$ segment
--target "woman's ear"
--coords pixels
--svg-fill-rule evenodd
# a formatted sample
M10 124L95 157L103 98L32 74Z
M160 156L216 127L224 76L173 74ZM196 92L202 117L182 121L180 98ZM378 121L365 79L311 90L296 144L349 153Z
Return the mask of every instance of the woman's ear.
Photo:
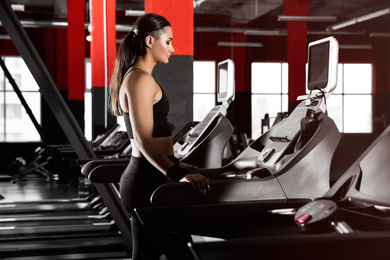
M145 37L145 41L146 47L151 48L152 46L152 42L153 44L154 38L150 35L149 35Z

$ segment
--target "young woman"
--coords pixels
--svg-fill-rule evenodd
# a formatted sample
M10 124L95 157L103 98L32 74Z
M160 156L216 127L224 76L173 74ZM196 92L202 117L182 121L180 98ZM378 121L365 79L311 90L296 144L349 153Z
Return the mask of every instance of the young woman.
M189 174L188 170L194 169L194 166L179 162L174 156L172 135L168 124L167 117L169 109L169 101L163 89L154 79L151 74L157 62L167 64L174 49L172 43L173 38L171 25L164 17L154 14L146 14L137 20L131 32L125 37L118 50L115 69L112 81L111 103L114 114L118 116L123 115L128 134L132 144L132 156L128 166L122 176L120 183L121 198L126 208L132 216L133 250L133 260L142 259L158 259L162 251L170 259L187 259L186 244L189 238L171 234L148 233L137 218L133 208L151 206L150 201L151 194L159 186L169 181L176 181L187 182L202 193L206 193L209 183L207 178L199 174ZM158 247L162 245L162 249Z

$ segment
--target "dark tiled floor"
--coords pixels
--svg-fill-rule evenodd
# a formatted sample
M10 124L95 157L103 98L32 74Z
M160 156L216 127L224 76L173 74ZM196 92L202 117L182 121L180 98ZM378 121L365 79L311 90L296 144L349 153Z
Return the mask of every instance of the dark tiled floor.
M59 184L53 180L45 180L47 179L38 175L32 174L22 181L14 182L5 179L0 182L0 193L4 198L0 202L17 201L33 201L51 199L64 199L75 198L79 197L78 186L69 184Z

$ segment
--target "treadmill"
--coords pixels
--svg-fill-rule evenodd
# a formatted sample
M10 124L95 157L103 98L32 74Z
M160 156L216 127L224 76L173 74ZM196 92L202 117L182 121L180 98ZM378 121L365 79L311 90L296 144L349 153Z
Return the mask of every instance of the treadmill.
M197 171L211 178L211 191L205 196L200 195L186 184L173 182L162 185L154 193L151 199L154 206L147 208L137 208L136 211L145 226L153 230L160 230L189 233L195 235L216 237L226 239L244 235L249 232L253 233L255 229L248 230L248 225L254 223L262 228L269 226L274 219L268 217L267 221L257 221L271 209L297 208L312 200L325 194L329 189L329 170L334 151L340 138L340 134L332 119L328 117L326 110L326 101L332 93L336 85L338 44L332 36L320 42L309 43L309 54L311 48L327 48L324 56L322 51L315 51L313 55L309 55L309 68L313 58L321 59L315 55L322 54L322 63L325 63L328 73L319 91L311 84L311 91L288 118L275 125L240 154L234 161L223 167L199 169ZM85 165L82 170L94 183L118 182L121 174L126 164L119 165L114 163L103 165ZM311 123L301 129L300 122L306 120L308 116ZM322 70L317 64L313 69ZM111 176L106 176L109 171Z
M309 71L307 81L308 95L299 98L304 100L298 105L288 118L278 123L256 140L233 161L224 167L211 169L200 169L196 171L211 178L210 183L211 189L206 195L202 195L185 183L171 182L158 187L150 199L155 207L141 208L135 209L139 217L147 228L154 230L160 230L189 233L195 235L223 238L229 238L248 232L247 225L252 222L258 222L259 217L264 215L270 208L281 209L288 207L296 208L324 195L330 189L330 167L334 152L340 139L340 133L332 119L327 115L326 102L333 92L337 83L338 43L334 37L329 37L308 44L308 65ZM266 221L260 225L262 229L270 224ZM238 228L230 228L231 224Z
M210 110L210 111L201 122L192 127L189 131L176 140L174 144L174 151L175 157L184 162L204 168L216 168L222 166L223 152L234 131L233 127L226 117L227 110L230 104L235 99L235 67L234 63L231 59L227 59L218 63L217 86L217 100L219 104Z
M238 235L232 238L210 242L200 242L189 245L195 259L219 259L224 260L245 258L250 259L283 259L290 258L302 259L389 259L390 255L388 248L390 241L390 191L388 187L390 183L389 169L390 165L390 126L384 131L359 157L324 195L304 205L296 207L274 208L271 204L262 216L257 216L257 222L250 222L243 228L256 230L250 234ZM267 222L266 228L258 228L262 222ZM226 226L226 229L236 229L236 225Z
M110 185L94 185L110 213L110 217L105 220L94 220L89 223L90 228L83 224L86 220L79 220L69 221L69 225L62 225L66 223L54 219L48 220L45 226L34 228L36 232L32 232L32 228L21 223L20 233L16 232L15 225L10 223L13 213L10 214L8 219L2 219L0 240L2 245L0 252L1 257L9 259L69 259L81 258L86 259L87 254L95 259L101 257L111 258L115 255L123 258L127 255L126 251L131 243L123 243L123 241L131 241L131 235L124 227L130 226L127 216L122 216L120 210L121 206L120 201L113 191ZM86 140L80 128L60 94L42 61L11 7L7 1L0 1L0 19L5 29L10 36L17 50L24 60L38 84L41 92L47 101L78 157L82 159L96 157L90 145ZM28 221L31 217L24 219L19 218L19 222ZM10 205L2 205L1 212ZM48 208L53 208L53 204L44 206ZM117 234L119 228L122 235Z
M230 104L235 99L235 66L232 60L228 59L218 63L218 72L217 99L220 104L214 107L205 117L201 122L197 123L191 122L186 125L173 137L174 147L174 155L181 161L203 168L217 168L222 166L222 162L224 150L234 131L234 128L226 117L227 110ZM92 170L94 172L92 178L95 182L102 183L109 182L118 183L122 173L127 166L131 152L131 143L125 151L126 156L121 155L113 158L86 160L77 160L82 167L82 172L85 176L89 176ZM99 173L107 170L111 171L111 178L105 181L104 173Z

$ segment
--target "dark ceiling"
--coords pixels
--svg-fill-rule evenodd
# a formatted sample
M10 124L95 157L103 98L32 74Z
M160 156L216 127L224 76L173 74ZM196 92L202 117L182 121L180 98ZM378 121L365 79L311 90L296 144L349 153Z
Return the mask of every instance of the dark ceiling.
M238 31L235 28L241 24L258 31L258 33L272 34L272 32L285 32L288 24L284 21L280 21L280 16L284 16L283 0L194 0L195 27L195 31ZM311 0L311 7L309 13L309 19L314 19L321 18L328 21L308 21L308 33L326 33L341 34L356 33L370 35L373 33L382 37L389 37L390 33L390 0ZM12 4L19 4L25 6L25 10L17 13L21 20L31 20L39 22L57 20L66 21L67 17L67 13L66 0L7 0ZM130 26L136 17L124 15L126 10L144 10L144 0L116 0L117 16L117 23ZM355 23L338 29L332 29L332 26L346 21ZM377 13L377 17L360 20L360 17L365 16L372 13ZM87 0L87 19L86 23L88 23L88 9L89 1ZM42 22L40 26L50 26Z

